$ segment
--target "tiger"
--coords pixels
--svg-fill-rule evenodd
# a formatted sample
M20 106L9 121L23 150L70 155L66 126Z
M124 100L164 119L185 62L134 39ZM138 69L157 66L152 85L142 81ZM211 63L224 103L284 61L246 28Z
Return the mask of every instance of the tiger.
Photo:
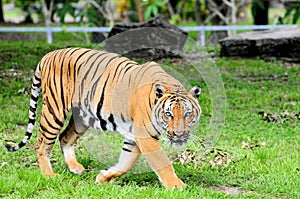
M96 182L102 184L127 173L134 165L140 156L143 155L166 189L187 186L176 174L171 162L158 141L162 133L167 134L168 140L173 147L181 147L185 145L190 136L190 130L200 118L201 110L198 100L202 89L197 85L188 92L179 81L165 72L160 65L152 61L141 64L118 54L92 49L72 47L53 51L45 55L39 62L34 73L31 89L29 116L27 131L22 141L16 147L6 143L7 150L11 152L16 151L26 145L32 135L36 119L36 114L39 95L42 91L42 107L36 152L37 160L41 173L45 176L52 177L58 175L53 172L50 160L50 153L58 137L65 162L69 171L75 174L81 174L85 171L83 165L78 162L75 156L75 143L90 127L104 131L118 132L125 137L118 162L110 168L101 170L96 177ZM68 123L64 130L62 129L68 115L71 115Z

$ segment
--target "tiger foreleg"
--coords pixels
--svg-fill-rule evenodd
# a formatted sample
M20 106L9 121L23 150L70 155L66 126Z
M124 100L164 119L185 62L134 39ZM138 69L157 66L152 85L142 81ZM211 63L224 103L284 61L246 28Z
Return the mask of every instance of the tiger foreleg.
M159 177L160 180L167 189L176 187L178 188L186 186L177 176L171 163L157 140L151 137L146 138L144 137L138 138L137 136L136 141L141 152L145 157L149 164Z
M74 124L74 120L72 116L68 125L64 131L60 134L59 138L62 152L64 156L65 162L67 164L69 171L75 174L81 174L84 172L84 168L77 160L75 154L75 147L74 145L78 139L87 129L78 123Z
M98 174L96 178L96 182L101 183L107 183L114 178L118 177L125 174L129 171L130 171L138 159L141 153L135 142L125 139L124 143L119 159L118 163L114 166L108 169L103 170Z

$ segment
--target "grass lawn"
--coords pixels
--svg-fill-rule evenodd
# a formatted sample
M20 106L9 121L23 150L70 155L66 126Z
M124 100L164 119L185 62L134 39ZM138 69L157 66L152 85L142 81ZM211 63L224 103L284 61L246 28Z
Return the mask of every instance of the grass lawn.
M35 145L38 129L37 124L30 142L20 151L13 153L8 153L4 147L7 141L19 142L24 136L28 118L31 78L36 65L43 55L52 50L70 46L94 47L90 44L85 45L64 40L56 44L48 45L42 40L21 42L0 42L0 108L1 112L0 131L0 197L7 198L131 198L139 197L146 198L270 198L300 198L300 125L299 121L300 105L300 64L277 62L266 62L259 59L241 59L217 58L216 65L222 76L226 93L226 121L221 135L213 148L203 149L201 140L208 129L212 113L210 97L207 86L201 77L193 76L187 69L181 72L186 75L191 75L191 84L199 84L203 89L199 101L203 111L199 127L194 132L193 139L184 152L173 152L174 166L177 174L188 186L181 190L166 190L161 186L157 177L145 164L141 163L131 172L105 185L98 185L94 183L96 176L100 170L114 163L117 157L109 157L107 162L98 157L97 149L92 149L85 143L87 139L81 139L77 145L77 158L88 170L81 176L71 174L64 163L58 142L55 146L51 158L53 170L61 175L51 179L45 178L40 174L35 155ZM178 60L165 60L159 62L179 71L188 66ZM117 141L112 137L104 137L113 143ZM116 151L120 150L120 146L116 146ZM100 144L107 143L100 140ZM39 108L37 116L41 112Z

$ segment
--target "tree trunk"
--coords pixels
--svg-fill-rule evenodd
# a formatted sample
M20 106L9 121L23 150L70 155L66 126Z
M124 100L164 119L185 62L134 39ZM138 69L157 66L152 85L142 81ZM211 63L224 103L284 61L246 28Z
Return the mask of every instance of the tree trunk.
M212 44L215 45L219 44L219 40L224 38L228 36L227 31L213 31L211 34L210 39L209 39ZM218 7L214 8L217 9L222 15L226 17L226 15L228 11L228 8L225 4L224 6L223 0L213 0L214 4ZM211 20L212 25L228 25L221 17L217 15ZM210 10L209 4L210 3L208 2L212 0L205 0L206 4L208 10ZM214 12L212 9L211 12Z
M252 13L254 20L254 24L257 25L267 25L268 23L268 15L269 1L267 0L254 0L253 3L252 9Z
M2 4L2 0L0 0L0 23L5 23L4 19L3 10Z
M143 22L144 20L144 15L145 7L140 5L141 1L142 0L135 0L135 4L136 8L137 16L139 22Z

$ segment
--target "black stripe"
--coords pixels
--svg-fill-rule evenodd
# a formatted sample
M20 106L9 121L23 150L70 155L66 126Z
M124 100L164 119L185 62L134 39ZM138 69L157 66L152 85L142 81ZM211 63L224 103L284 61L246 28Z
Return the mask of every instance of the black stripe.
M129 66L125 69L122 79L120 80L123 81L124 77L125 77L127 72L130 74L128 75L132 75L132 72L134 71L130 71L128 70L133 68L133 70L135 70L139 68L136 66L140 66L135 63L131 63L133 64Z
M29 111L33 114L32 117L35 118L36 118L36 112L32 112L32 110ZM30 108L31 110L31 107ZM30 116L29 115L29 117L30 117Z
M133 146L137 146L136 145L135 143L131 143L124 141L124 145L125 144Z
M117 67L115 69L114 75L113 76L113 80L116 76L117 72L121 71L120 70L120 66L124 63L128 61L126 58L124 61L123 59L123 61L118 63ZM128 64L128 63L127 62L127 64Z
M110 62L111 62L115 59L117 59L121 57L121 55L117 55L111 58L110 59L107 63L105 67L106 69L108 65L109 67Z
M131 79L133 74L132 73L129 75L128 84L127 86L130 88L131 83Z
M87 78L87 77L89 74L95 63L99 58L100 57L103 55L108 54L106 53L99 53L101 54L96 53L92 55L91 55L85 63L87 63L89 60L90 59L95 55L98 54L98 55L94 60L91 65L88 66L88 70L85 73L84 77L82 78L81 87L81 92L79 93L83 93L84 88L85 89L84 85L85 81ZM98 74L98 65L97 68L94 73L92 79L94 78L95 74ZM94 93L95 92L92 92L92 96ZM88 80L91 82L91 79ZM103 60L100 61L100 62L101 63Z
M90 101L92 101L93 97L94 96L96 91L96 87L98 86L98 82L100 78L96 81L97 82L93 84L91 90Z
M39 62L37 67L40 72L41 70L41 61Z
M108 55L104 57L99 61L99 64L98 62L97 66L95 70L95 73L93 75L91 79L91 81L94 79L96 74L98 75L102 75L103 74L98 74L99 67L101 64L109 55ZM109 53L103 53L105 54L101 54L104 55Z
M36 120L34 119L29 118L29 123L33 124L34 125Z
M159 137L155 136L157 135L154 136L150 134L149 135L154 139L159 140Z
M46 98L47 108L48 108L50 113L53 117L55 122L60 126L63 126L63 122L59 120L56 116L52 107L49 103L48 97Z
M107 130L107 126L106 128L107 123L101 116L99 120L100 120L100 125L103 131L104 129L104 131Z
M49 88L51 95L52 98L54 102L56 107L54 107L58 110L59 110L59 106L57 102L57 100L55 100L56 98L55 94L52 88L53 87L49 87ZM49 98L48 101L48 108L52 107L51 108L53 111L53 104L52 106L49 102ZM54 114L54 111L53 112Z
M107 130L106 124L108 123L101 117L101 111L103 104L104 99L104 95L106 87L106 85L109 79L109 76L108 76L105 82L103 87L102 92L99 103L98 102L97 109L97 117L98 117L100 121L100 125L102 129L103 130Z
M125 75L128 71L130 69L135 65L130 65L132 66L129 66L125 69L124 74Z
M68 61L68 76L71 76L71 57ZM75 70L74 68L74 72L75 74ZM74 80L75 82L75 79Z
M42 137L44 137L48 140L56 140L57 136L57 134L52 134L48 131L46 131L48 130L44 128L46 127L40 126L43 131L43 132L40 133L44 136ZM45 134L46 133L50 135L53 135L55 137L50 137Z
M107 126L106 128L107 123L101 116L100 111L101 113L101 105L100 107L98 103L97 110L97 117L98 117L100 121L100 125L102 129L103 130L107 130Z
M35 114L36 110L37 107L35 105L35 107L30 106L30 113L31 111L34 115L35 118L36 112Z
M81 50L83 49L80 48L72 48L73 51L70 53L69 57L70 57L68 65L68 73L71 74L71 61L73 57L73 55L76 51ZM73 69L73 79L75 83L76 75L76 70L75 65L76 64L72 65Z
M127 152L132 152L132 151L123 147L122 150L126 151Z
M21 147L25 146L26 142L25 144L22 140L18 145L19 148L23 148Z
M41 82L36 83L38 84L32 83L32 87L35 88L33 87L40 88L41 84Z
M46 143L46 144L51 146L51 145L55 144L56 140L57 139L53 139L55 140L49 143ZM50 138L49 140L51 140Z
M54 63L55 63L56 58L59 53L60 55L60 51L56 51L56 53L53 58L53 64L52 62L53 70L53 74L49 74L47 75L52 76L52 79L51 79L54 85L55 91L57 94L58 92L57 87L55 79L56 75L56 68ZM50 82L50 84L50 90L52 87Z
M43 68L42 67L43 71L40 71L41 75L40 73L41 79L43 75L44 75L45 71L49 70L47 71L49 72L51 68L51 63L50 65L51 59L49 57L44 61ZM49 84L50 75L45 74L46 76L47 77L43 77L45 84Z
M158 136L156 135L152 135L150 131L148 130L146 125L145 124L143 120L143 125L149 135L153 138L157 140L159 140Z
M28 130L25 135L26 136L28 136L28 139L26 140L29 140L32 134L32 132L28 132Z
M160 135L161 135L161 132L159 131L158 130L155 126L153 122L151 120L151 124L155 131Z
M121 116L120 114L122 122L124 122L125 124L126 121L123 114L121 112Z
M40 82L41 82L41 79L35 75L34 76L35 80L36 80Z
M153 88L154 84L152 84L150 91L148 97L149 95L149 99L148 103L151 110L152 110L152 105L151 98L150 97L153 90Z
M109 114L111 115L108 117L109 122L111 122L113 126L113 130L115 131L117 127L116 123L115 123L113 114Z
M126 65L121 68L119 73L117 77L115 77L118 81L120 78L120 76L123 70L125 69L125 70L122 75L123 75L122 79L120 80L122 81L125 75L128 70L129 69L135 64L137 63L133 62L130 62L129 60L125 60L128 62L125 64ZM131 64L131 65L129 68L128 65Z
M60 56L63 57L61 63L60 77L60 81L61 97L62 105L62 109L65 110L65 102L64 91L64 87L63 76L66 75L63 71L65 67L64 68L64 64L66 57L67 53L72 49L67 49L69 50L64 51L64 54ZM68 114L64 111L63 110L64 117L65 119L67 115L65 114ZM67 79L69 78L68 76Z
M153 66L160 66L156 64L155 65L151 65L147 67L148 68L143 67L144 70L141 70L137 73L137 77L139 77L139 80L137 81L137 85L139 85L141 80L143 79L145 74L148 70L153 68ZM141 76L139 73L142 71L142 72Z
M55 130L59 131L61 129L61 125L60 127L55 127L48 119L48 117L45 117L43 113L43 115L49 127Z
M100 54L97 52L89 56L89 58L84 62L86 63L90 62L89 61L93 56L98 54L98 55L94 60L92 63L93 64L88 65L88 69L85 73L84 77L81 79L85 80L93 67L93 66L97 60L98 58L99 60L99 57L105 54L106 54L108 53L103 53L101 54L100 52Z
M82 57L87 53L93 50L89 49L85 49L85 51L78 56L74 64L74 69L76 69L77 62L79 61L81 57ZM75 80L75 75L78 75L79 71L80 71L80 67L83 65L81 63L80 66L77 67L77 74L76 73L75 71L74 74L74 78Z
M89 98L90 91L88 91L86 95L86 96L83 101L86 108L87 106L88 108L89 103L88 96Z
M78 132L75 128L74 131L77 135L83 135L84 132Z
M149 114L148 112L147 115L149 119L151 122L151 124L155 131L160 135L161 135L161 131L160 133L157 128L155 126L150 115Z

